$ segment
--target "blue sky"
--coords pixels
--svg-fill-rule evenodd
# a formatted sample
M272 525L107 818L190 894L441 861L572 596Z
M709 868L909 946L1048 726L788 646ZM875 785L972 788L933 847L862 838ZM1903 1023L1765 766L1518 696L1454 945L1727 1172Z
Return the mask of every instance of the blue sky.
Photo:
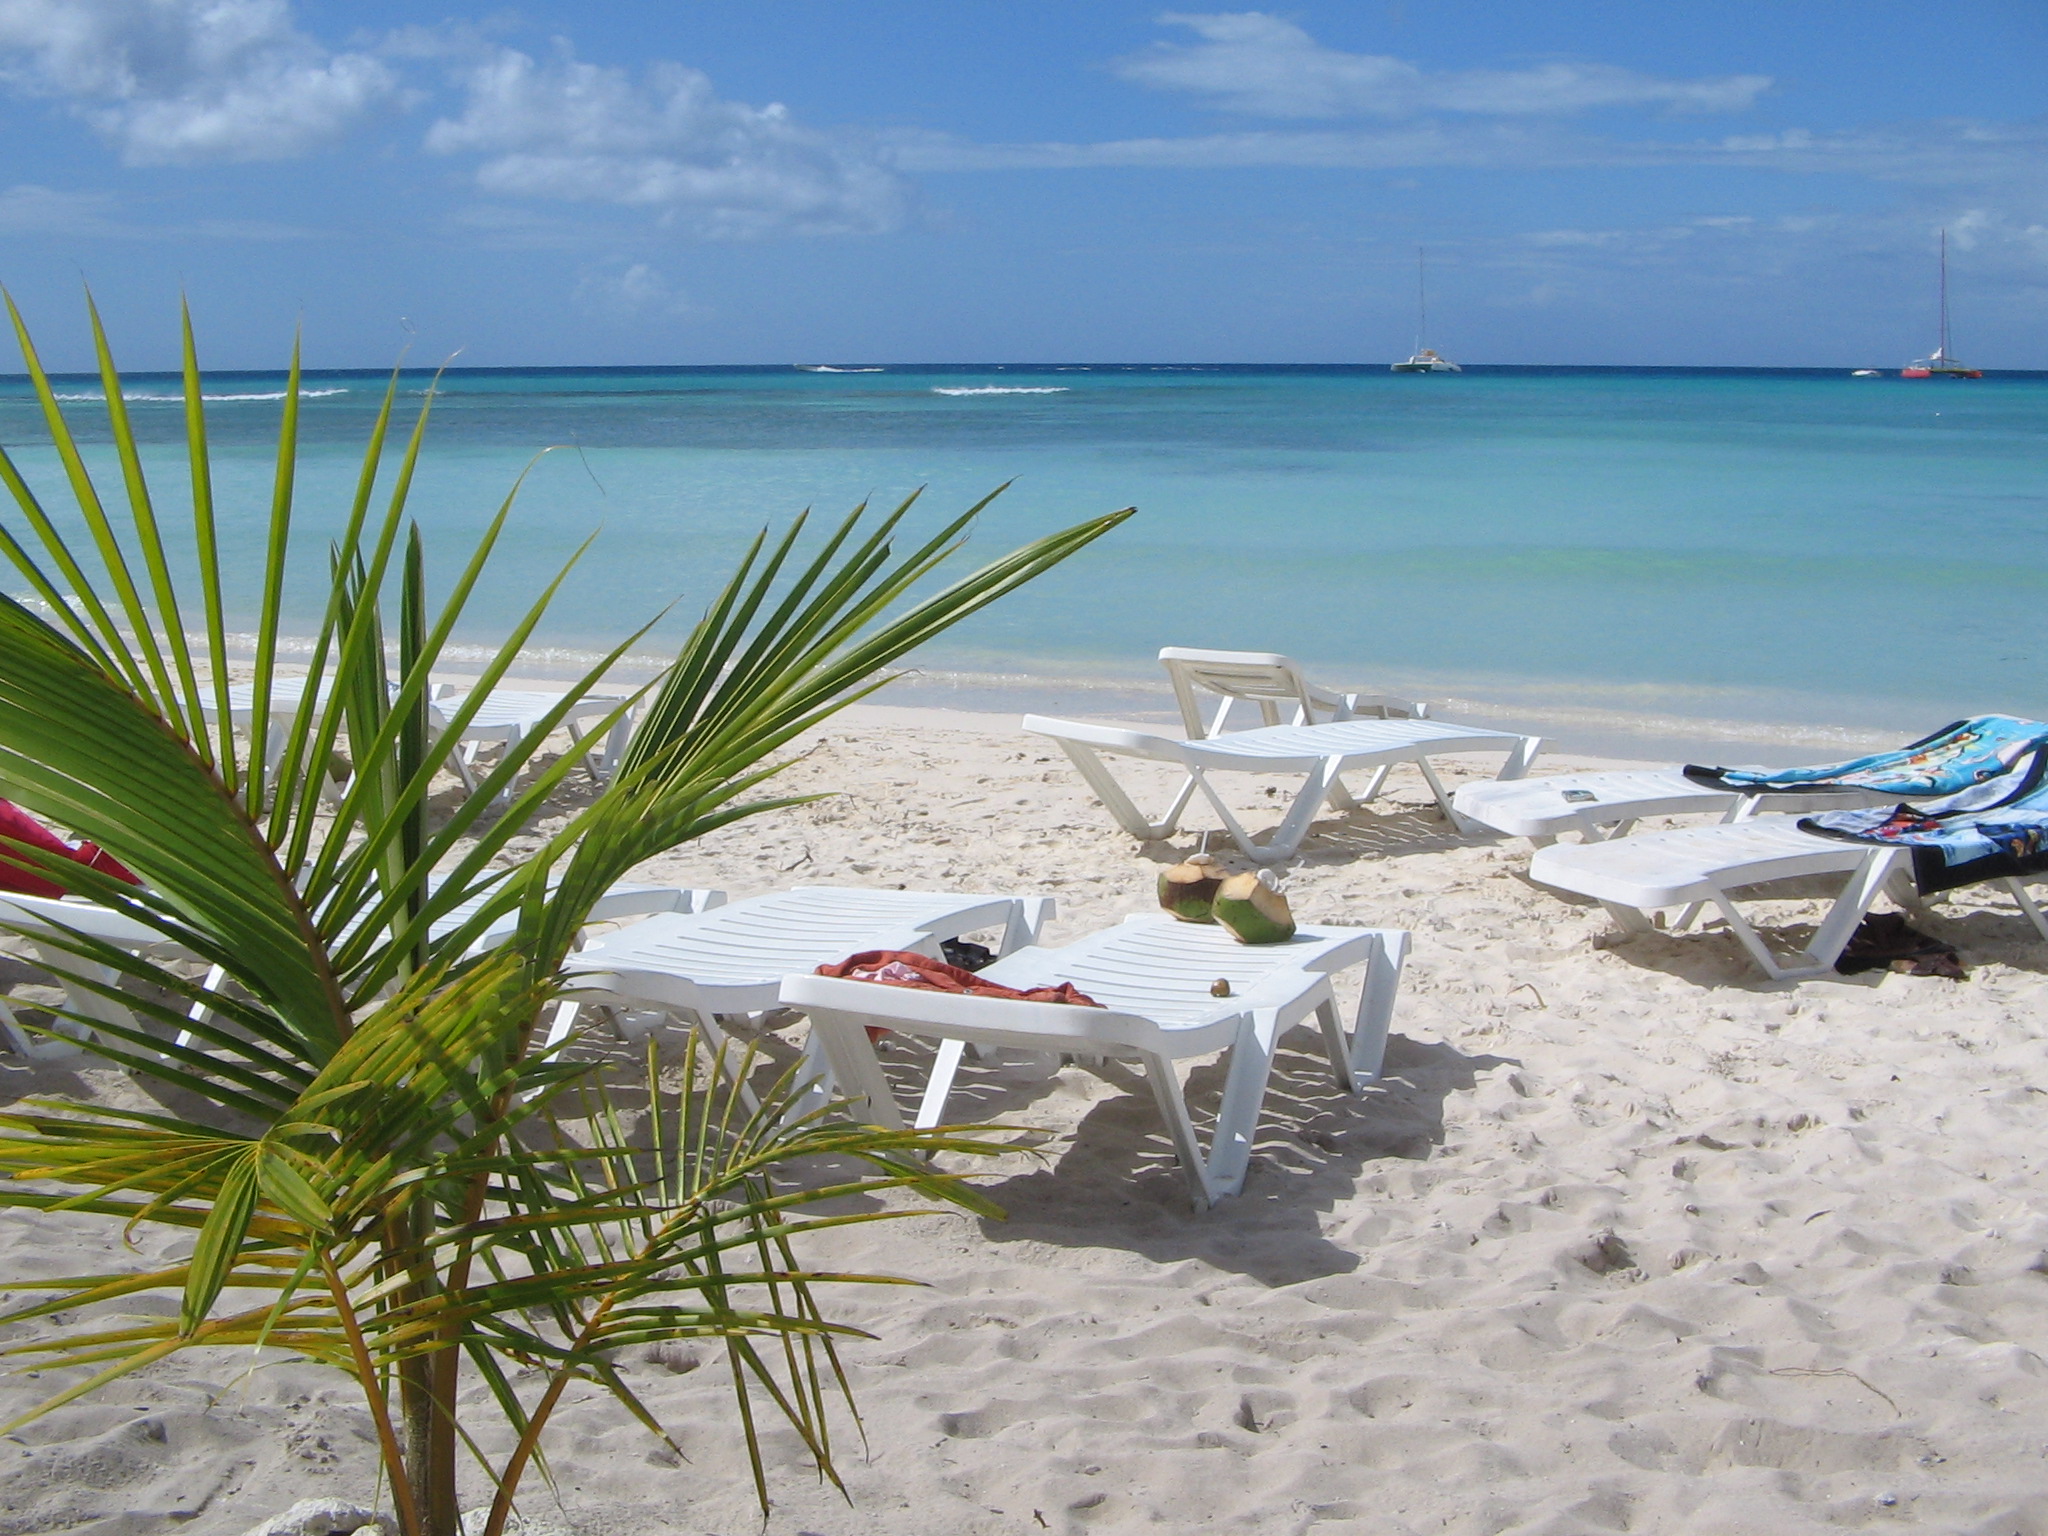
M1932 347L1935 231L1950 228L1957 354L1983 366L2048 367L2048 7L2037 0L1664 0L1664 4L1358 0L1263 12L973 0L638 0L455 10L349 0L0 0L0 271L59 367L84 363L78 282L90 280L133 368L172 362L177 292L189 291L212 365L269 366L302 318L312 364L379 367L399 353L472 365L984 360L1382 362L1413 345L1413 253L1429 249L1432 342L1468 361L1896 366Z

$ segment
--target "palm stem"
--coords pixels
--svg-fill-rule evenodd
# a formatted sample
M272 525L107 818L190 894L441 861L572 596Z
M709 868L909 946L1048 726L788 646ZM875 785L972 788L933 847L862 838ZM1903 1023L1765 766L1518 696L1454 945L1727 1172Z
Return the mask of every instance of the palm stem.
M378 1435L381 1456L391 1480L403 1536L425 1536L422 1525L377 1368L371 1356L346 1286L330 1255L323 1253L318 1260L355 1364L355 1370Z

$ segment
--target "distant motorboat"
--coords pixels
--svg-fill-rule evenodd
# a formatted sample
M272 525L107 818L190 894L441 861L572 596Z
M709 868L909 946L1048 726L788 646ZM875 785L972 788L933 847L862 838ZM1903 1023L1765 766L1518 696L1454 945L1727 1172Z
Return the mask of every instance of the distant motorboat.
M1940 258L1940 334L1937 349L1930 357L1916 361L1900 371L1900 377L1912 379L1942 378L1961 379L1982 379L1982 371L1965 364L1949 355L1949 311L1946 266L1946 228L1941 231Z
M1418 323L1416 349L1408 360L1391 364L1390 371L1401 373L1457 373L1462 371L1459 365L1440 356L1435 350L1424 345L1426 330L1426 293L1423 250L1418 246Z
M1882 377L1881 371L1876 369L1859 369L1852 372L1851 377L1863 378L1868 377Z

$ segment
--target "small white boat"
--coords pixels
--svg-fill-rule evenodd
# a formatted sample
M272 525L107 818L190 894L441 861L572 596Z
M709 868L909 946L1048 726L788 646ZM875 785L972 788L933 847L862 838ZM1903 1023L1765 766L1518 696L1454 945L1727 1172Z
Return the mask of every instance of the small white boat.
M1860 369L1852 371L1851 376L1859 378L1882 377L1882 370L1872 369Z
M1390 371L1401 373L1457 373L1463 371L1458 364L1440 356L1434 349L1423 345L1426 330L1426 291L1424 275L1424 252L1418 246L1418 323L1416 349L1409 359L1391 364Z
M1410 373L1437 372L1462 372L1461 366L1440 356L1432 349L1423 348L1407 360L1390 364L1390 370L1395 372Z

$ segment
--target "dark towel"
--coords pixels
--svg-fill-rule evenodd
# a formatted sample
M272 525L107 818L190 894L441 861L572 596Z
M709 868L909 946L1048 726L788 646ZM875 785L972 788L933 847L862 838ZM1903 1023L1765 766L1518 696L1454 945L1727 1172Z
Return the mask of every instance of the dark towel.
M1836 962L1835 970L1847 976L1885 967L1901 974L1967 979L1955 947L1912 929L1903 915L1893 912L1867 914Z

